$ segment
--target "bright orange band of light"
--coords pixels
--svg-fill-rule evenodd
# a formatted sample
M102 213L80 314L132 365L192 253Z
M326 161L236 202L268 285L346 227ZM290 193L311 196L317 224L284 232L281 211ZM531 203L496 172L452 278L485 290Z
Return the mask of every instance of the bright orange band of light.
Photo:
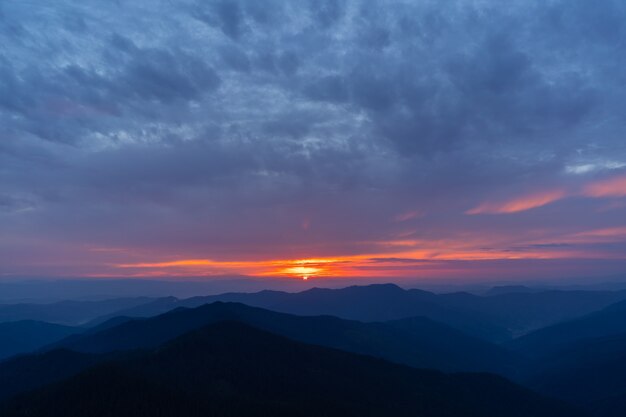
M312 277L328 277L369 276L380 275L383 269L394 275L413 274L423 266L428 266L431 262L454 261L488 261L532 259L541 260L586 258L587 259L604 259L608 254L599 252L595 253L589 249L559 248L514 251L505 247L501 249L478 250L473 248L484 247L489 243L498 243L493 241L465 241L461 243L452 241L429 242L425 241L403 241L403 245L397 245L396 241L381 242L382 246L393 249L393 252L362 254L337 257L323 257L304 259L290 259L247 261L223 261L207 259L183 259L153 262L114 264L115 268L140 270L148 275L160 274L166 275L211 274L242 274L254 276L295 277L305 279ZM617 240L621 241L626 239L626 228L598 229L559 237L559 242L575 244ZM553 242L548 239L537 239L529 243L548 246Z

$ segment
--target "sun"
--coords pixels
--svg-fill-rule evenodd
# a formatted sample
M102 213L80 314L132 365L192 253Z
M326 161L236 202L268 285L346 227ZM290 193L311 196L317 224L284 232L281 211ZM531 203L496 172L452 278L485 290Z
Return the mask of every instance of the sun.
M307 266L294 266L296 267L291 267L283 269L282 272L288 275L301 277L304 280L308 280L308 278L317 274L322 270L319 268Z

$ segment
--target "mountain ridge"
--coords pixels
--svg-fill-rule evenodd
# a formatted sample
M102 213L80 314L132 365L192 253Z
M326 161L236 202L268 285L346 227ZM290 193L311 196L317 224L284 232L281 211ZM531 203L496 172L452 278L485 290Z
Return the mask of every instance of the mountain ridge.
M210 414L217 416L235 415L242 416L281 415L310 416L397 416L450 417L462 415L469 417L544 417L577 416L577 412L561 403L543 397L494 375L476 374L447 375L437 371L419 370L370 357L301 343L233 321L221 321L187 333L159 347L125 360L99 365L66 380L14 398L4 405L3 416L59 417L69 415L88 415L92 417L115 415L119 417L157 414L163 417L185 415L191 417Z

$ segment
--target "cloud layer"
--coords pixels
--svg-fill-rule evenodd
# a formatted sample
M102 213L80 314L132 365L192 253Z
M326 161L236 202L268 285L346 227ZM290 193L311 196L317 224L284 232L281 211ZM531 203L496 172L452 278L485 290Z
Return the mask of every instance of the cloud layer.
M407 252L432 258L443 251L461 260L486 251L499 260L507 253L580 257L626 259L624 235L600 243L568 242L571 235L624 226L626 150L623 138L626 102L623 44L626 39L626 4L616 0L517 0L504 3L494 0L405 1L157 0L146 1L30 0L0 3L0 251L2 274L117 274L113 265L200 259L222 262L341 256L393 256Z

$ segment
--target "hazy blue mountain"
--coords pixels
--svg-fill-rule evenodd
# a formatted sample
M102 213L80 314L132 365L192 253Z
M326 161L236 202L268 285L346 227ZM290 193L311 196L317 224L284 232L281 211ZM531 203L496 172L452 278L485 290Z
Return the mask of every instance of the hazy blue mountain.
M439 296L443 303L461 311L479 313L487 317L492 323L506 328L515 336L566 320L581 316L599 310L619 301L626 299L626 291L570 291L550 290L538 292L511 293L482 297L470 297L461 293L443 294Z
M173 309L184 306L182 300L172 296L154 299L146 303L116 311L112 313L99 316L84 325L87 327L93 327L112 319L120 317L140 318L141 317L150 317L162 314Z
M535 358L535 363L526 368L525 384L543 392L585 407L595 416L614 417L626 415L626 336L626 302L619 302L597 312L536 331L509 343L510 347Z
M490 296L506 294L517 293L531 293L542 292L543 290L522 285L504 285L500 286L495 286L489 289L484 295Z
M291 278L274 278L270 280L263 277L233 276L225 276L198 279L192 278L178 279L129 279L115 278L111 279L99 278L44 279L36 277L3 280L0 284L0 303L4 304L53 302L69 300L102 300L118 298L150 297L155 298L171 296L186 298L202 294L216 294L228 291L247 292L259 291L263 289L288 289L293 292L311 287L309 283Z
M263 291L256 293L228 293L217 295L196 297L180 300L163 301L121 311L120 314L138 317L147 317L180 307L195 307L217 301L242 303L281 312L299 315L330 315L352 320L369 321L386 321L418 316L424 316L450 325L467 333L489 340L505 340L510 337L507 329L494 324L483 314L462 312L440 304L436 294L419 290L405 290L393 284L378 284L376 285L347 287L342 289L327 289L315 288L297 293L289 293L277 291Z
M504 417L572 417L578 415L574 410L518 386L500 377L484 374L447 375L436 371L420 370L361 355L300 343L235 322L220 322L186 334L162 346L131 358L101 364L66 380L17 397L5 404L0 411L3 416L58 417L73 416L187 416L341 416Z
M540 329L510 342L506 345L528 356L539 357L553 354L562 350L567 349L569 345L587 338L595 338L626 333L626 302L619 302L597 312L578 318Z
M0 323L0 360L17 354L31 352L41 347L58 341L72 334L80 332L78 328L30 320Z
M251 307L242 304L217 302L192 309L182 308L152 318L131 320L118 319L102 324L99 331L93 329L83 334L73 336L60 342L54 346L85 352L100 353L154 347L186 332L211 323L223 320L236 320L304 342L336 348L349 351L377 356L416 367L432 368L450 371L485 371L513 375L522 358L500 347L465 334L448 326L422 317L384 323L368 323L346 320L328 316L297 316Z
M103 315L109 315L117 311L135 307L152 301L155 299L144 297L139 297L135 298L123 298L95 301L66 301L42 304L27 303L15 304L0 304L0 323L3 322L27 320L34 320L60 324L73 325L80 325Z
M405 290L393 284L381 284L366 286L356 286L339 289L324 289L316 288L297 293L290 293L275 291L263 291L256 293L230 293L179 300L174 298L158 300L153 303L118 312L126 316L145 317L154 315L179 307L193 307L217 301L237 302L282 312L300 315L331 315L343 318L364 321L385 321L417 316L423 316L449 325L470 334L490 341L501 342L523 333L598 310L618 301L626 299L626 291L561 291L517 292L488 296L482 296L466 293L437 294L420 290Z
M533 372L526 382L530 386L554 396L585 407L594 415L606 417L616 417L626 415L626 333L616 335L586 339L573 342L561 350L547 356L532 368Z

